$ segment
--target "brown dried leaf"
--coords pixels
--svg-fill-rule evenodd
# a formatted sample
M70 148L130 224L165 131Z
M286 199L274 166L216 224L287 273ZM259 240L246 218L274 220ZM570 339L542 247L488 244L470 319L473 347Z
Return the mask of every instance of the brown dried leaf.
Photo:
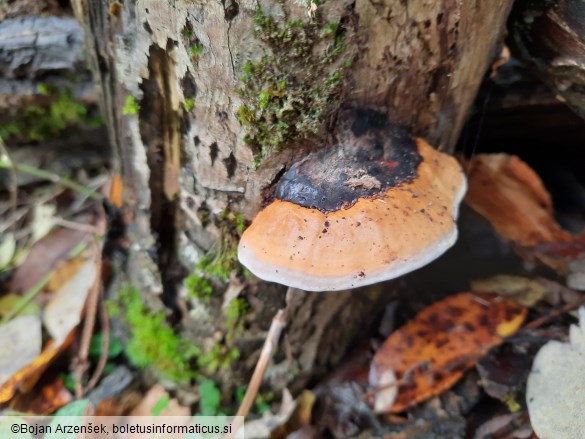
M571 234L561 229L554 219L551 198L538 175L524 162L516 156L504 154L481 154L476 156L470 161L469 186L466 198L467 204L489 220L498 233L522 246L530 247L545 242L568 241L572 239Z
M525 320L527 309L515 302L493 294L464 292L446 298L426 308L405 325L390 335L376 354L372 363L370 377L370 385L377 386L382 376L390 371L395 372L399 386L399 391L396 402L387 410L392 413L399 412L449 388L457 382L470 367L490 349L502 343L503 339L517 331Z
M88 233L67 229L58 229L43 238L34 244L25 262L16 269L10 285L10 290L14 292L24 292L29 290L56 267L60 261L66 258L69 253L81 242L89 237Z
M188 407L181 406L176 399L171 399L167 391L160 384L156 384L150 388L140 403L134 408L130 414L130 416L154 416L153 412L159 409L155 408L164 400L164 407L160 407L160 411L155 415L160 416L188 416L192 413Z
M48 415L73 401L75 397L65 387L62 378L56 378L52 381L42 386L39 390L15 397L11 402L11 407L18 411L40 415Z

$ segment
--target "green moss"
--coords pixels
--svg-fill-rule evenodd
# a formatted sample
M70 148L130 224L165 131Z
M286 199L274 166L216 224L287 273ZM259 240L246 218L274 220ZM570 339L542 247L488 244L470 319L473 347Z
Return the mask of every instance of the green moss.
M136 99L132 95L128 95L126 98L125 103L122 110L123 115L136 115L140 109L140 106Z
M243 267L239 263L237 259L237 246L241 234L244 230L246 226L245 218L241 215L237 214L225 209L215 219L215 223L220 231L220 237L198 263L195 268L195 276L200 278L211 277L215 277L225 282L229 279L231 273L242 271ZM193 278L190 281L198 291L206 293L202 296L209 296L206 292L208 290L202 282ZM196 292L195 296L200 295Z
M191 28L189 27L184 27L181 33L181 34L184 40L191 41L193 37L193 32Z
M273 392L269 391L265 392L259 392L255 399L253 407L251 410L252 414L261 415L270 410L270 404L275 400L275 396ZM240 405L245 395L246 387L242 386L237 388L235 394L235 399Z
M131 286L126 286L119 292L119 300L124 319L130 327L129 339L125 347L125 351L131 363L140 368L153 367L164 377L179 382L185 382L197 376L196 372L190 365L200 352L198 348L184 340L170 327L166 321L164 313L153 313L145 306L139 292Z
M183 41L184 47L188 48L187 50L193 64L196 66L202 53L203 53L204 47L200 41L195 35L192 27L189 21L187 21L185 26L182 31L181 34Z
M213 293L213 289L211 285L208 280L204 277L195 273L192 273L184 279L184 285L189 295L198 299L209 299Z
M238 110L238 118L246 132L244 141L254 152L256 165L272 150L282 149L293 141L306 140L317 142L317 137L328 115L338 107L338 100L347 63L338 63L343 49L343 30L338 23L322 24L315 20L305 22L297 19L282 23L278 23L258 8L254 20L254 35L269 47L271 53L263 56L256 62L247 61L242 68L241 87L237 90L244 103Z
M200 43L196 43L189 48L189 53L193 61L198 61L199 57L203 51L204 46Z
M216 343L210 351L199 356L197 364L203 370L208 373L215 373L221 369L225 369L231 366L235 360L239 359L240 353L236 347L230 347L222 343Z
M239 297L230 301L224 312L225 318L225 326L228 330L228 332L233 332L242 329L242 319L249 313L250 309L248 302L244 299Z
M40 141L58 138L65 132L83 126L98 126L102 123L101 119L88 116L87 108L81 103L75 100L72 93L68 90L49 85L41 84L38 87L38 94L50 98L47 105L31 105L18 111L4 123L0 127L0 138L11 141Z
M188 98L186 99L185 99L182 105L183 105L183 108L187 113L195 108L195 99L193 98Z

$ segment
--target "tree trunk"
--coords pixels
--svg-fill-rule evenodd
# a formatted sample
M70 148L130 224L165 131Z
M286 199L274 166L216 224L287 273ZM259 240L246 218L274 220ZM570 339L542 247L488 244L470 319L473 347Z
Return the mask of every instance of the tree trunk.
M271 189L284 170L309 151L318 148L340 105L369 106L386 112L393 121L406 126L440 148L451 152L485 71L501 38L512 0L441 1L365 0L326 1L321 5L303 1L126 1L121 4L78 0L73 5L85 31L92 68L102 91L102 104L115 154L114 161L124 180L126 202L133 225L128 231L132 242L127 269L128 279L139 287L148 303L155 308L157 294L168 305L177 304L180 280L226 231L225 211L239 213L250 219L271 196ZM357 292L292 294L285 349L275 357L283 366L274 368L273 381L288 386L294 375L297 386L322 373L342 356L355 336L368 327L384 290L375 286ZM190 300L183 324L184 333L205 350L219 342L237 347L242 355L224 374L225 382L234 381L252 368L272 316L285 302L285 288L247 279L242 289L234 275L229 288L217 291L210 300ZM228 338L220 305L236 295L245 298L250 307L243 331ZM290 107L277 109L279 116L294 107L296 120L312 126L305 131L294 120L266 129L253 117L273 104L259 101L270 91L275 102L287 101ZM268 71L283 75L281 92L267 87L272 79L264 75ZM141 105L138 112L131 114L132 97ZM323 92L321 100L306 90ZM307 75L301 70L310 68L319 74ZM311 66L295 53L301 50ZM263 157L258 167L253 166L254 158Z

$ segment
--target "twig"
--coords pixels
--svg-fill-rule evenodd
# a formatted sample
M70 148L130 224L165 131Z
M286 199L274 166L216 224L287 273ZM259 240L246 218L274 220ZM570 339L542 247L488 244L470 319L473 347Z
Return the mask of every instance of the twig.
M274 352L283 329L286 325L285 313L282 309L277 312L272 321L265 340L261 353L241 404L236 414L237 417L244 417L248 415L250 410L257 395L264 376L265 372ZM241 426L242 421L238 421L239 418L234 421L232 428L234 434ZM224 438L227 439L233 437L231 434Z
M104 197L100 194L77 183L69 179L47 171L30 166L25 164L13 162L7 158L0 158L0 169L12 169L12 170L24 173L59 184L67 188L80 193L94 200L102 201Z
M12 214L16 213L18 198L17 190L18 190L17 182L17 178L15 169L11 167L9 170L9 182L8 186L10 207ZM0 138L0 163L5 162L11 162L9 155L2 138Z
M18 302L10 311L6 313L2 319L0 320L0 324L6 323L21 312L44 288L47 284L49 280L51 273L50 273L40 278L42 279L36 283Z
M54 217L52 220L54 224L65 228L77 231L83 232L94 235L99 235L100 233L97 227L90 224L77 223L77 222L66 220L62 218Z
M75 394L77 399L81 399L84 393L83 382L83 377L88 365L88 360L90 344L94 329L100 292L100 284L101 278L98 261L96 261L98 268L95 282L88 294L86 305L86 316L82 332L79 353L76 358L74 367L75 387ZM93 242L94 257L97 257L98 253L97 242Z
M102 341L100 357L93 374L84 390L84 394L87 395L95 386L101 377L107 363L108 358L110 330L108 314L107 309L103 300L103 291L100 287L99 301L100 315L100 323L102 331Z
M247 416L259 390L264 374L271 359L274 351L278 343L282 330L286 324L284 317L284 310L279 310L273 319L267 335L258 361L242 402L235 416Z
M557 318L573 310L578 308L583 305L585 305L585 295L583 298L573 303L566 304L559 310L553 310L548 314L534 320L527 324L523 329L536 329Z

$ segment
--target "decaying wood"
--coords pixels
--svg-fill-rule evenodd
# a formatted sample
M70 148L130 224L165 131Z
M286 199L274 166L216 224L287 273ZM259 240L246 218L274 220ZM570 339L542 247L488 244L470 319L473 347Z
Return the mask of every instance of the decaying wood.
M77 0L72 3L84 29L90 63L102 91L101 102L116 157L116 166L121 172L134 225L129 232L132 245L128 267L129 278L155 307L157 295L171 304L176 299L181 270L190 269L221 233L213 221L204 221L198 214L203 210L213 216L228 208L251 219L261 206L266 189L275 183L280 173L307 151L301 148L272 153L257 170L251 165L253 153L243 142L244 133L236 115L242 102L237 92L244 62L258 60L269 49L252 34L254 16L258 7L278 21L295 19L342 23L347 33L343 49L354 58L344 88L345 103L376 107L446 151L453 147L482 77L498 43L512 0L445 1L349 0L326 2L311 12L304 1L241 1L237 2L137 0L109 10L106 3ZM296 368L298 385L325 371L342 356L353 338L370 323L383 287L375 287L367 291L299 295L287 331L290 358L282 373L266 374L273 384L280 379L280 387L289 384L292 368ZM242 292L252 307L249 329L234 343L240 348L242 361L225 373L228 377L254 365L268 322L284 302L284 288L253 282ZM184 322L188 332L199 346L210 346L224 330L220 308L201 303L195 319ZM186 28L202 47L194 62L184 38ZM124 103L129 94L142 106L136 115L123 114ZM187 98L195 98L195 107L187 112L180 104Z
M38 85L42 83L70 89L76 98L87 103L96 102L90 74L85 68L83 38L77 21L71 17L25 17L0 21L0 110L7 111L22 107L31 103L32 96L38 93Z
M47 107L53 98L39 92L40 85L50 86L58 90L65 90L78 102L90 109L97 104L97 95L90 72L86 67L82 32L77 21L74 17L28 17L0 20L0 125L12 122L20 123L19 116L31 106ZM39 144L8 145L11 158L16 162L43 169L61 175L70 175L79 169L96 169L107 165L110 157L109 147L104 128L87 128L55 140L44 141ZM30 175L18 174L17 185L31 184L39 179ZM0 189L5 189L10 185L6 172L0 172ZM26 126L21 134L26 138Z
M358 37L361 56L352 71L355 87L351 97L356 100L385 105L390 115L438 148L447 151L452 151L465 121L489 62L496 56L498 45L502 43L505 23L512 4L510 0L484 1L472 1L450 0L438 2L416 1L365 1L355 1L355 11L359 18Z
M516 2L511 22L511 39L518 56L525 60L539 75L576 113L585 119L585 93L583 92L585 84L585 4L579 0L561 0L553 2Z

